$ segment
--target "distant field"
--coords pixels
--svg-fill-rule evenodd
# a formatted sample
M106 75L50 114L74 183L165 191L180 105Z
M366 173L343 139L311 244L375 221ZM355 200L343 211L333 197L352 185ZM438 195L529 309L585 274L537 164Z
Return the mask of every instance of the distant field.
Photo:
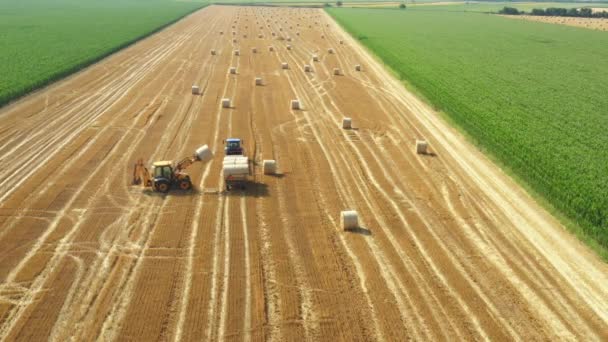
M392 6L397 7L397 3L404 3L411 9L421 10L458 11L494 12L506 6L515 7L521 10L529 11L534 8L563 7L561 8L582 7L608 7L608 3L588 2L482 2L455 0L440 1L436 0L407 0L403 1L377 0L348 0L343 2L342 7L359 7L363 6L374 7L388 7ZM319 0L219 0L217 1L208 1L212 3L249 4L255 3L262 4L266 3L276 5L322 5L326 3L336 7L336 0Z
M108 0L104 1L82 0L22 0L16 1L0 0L0 106L12 99L68 74L173 21L202 6L200 2L179 2L167 0Z
M423 4L418 4L417 0L415 5L408 2L409 9L423 11L451 11L486 12L496 12L506 6L516 8L521 11L529 12L535 8L548 8L552 7L561 8L569 8L592 7L598 8L603 7L608 7L608 3L583 3L547 2L524 2L520 3L516 2L474 3L464 4L460 3L441 5L435 5L431 6Z
M415 87L435 105L446 113L472 137L557 208L579 224L587 236L606 248L608 244L608 98L608 36L604 33L562 26L514 20L474 13L462 13L368 9L327 9L330 14L365 45L372 50L403 79Z

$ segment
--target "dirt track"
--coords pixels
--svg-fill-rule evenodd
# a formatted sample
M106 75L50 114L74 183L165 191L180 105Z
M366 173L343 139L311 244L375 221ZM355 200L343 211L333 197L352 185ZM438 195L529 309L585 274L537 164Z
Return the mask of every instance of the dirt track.
M0 111L0 278L0 339L41 340L93 339L182 340L387 340L556 339L608 340L608 269L499 170L385 71L320 10L210 7L84 71ZM160 195L130 185L131 167L139 156L148 162L183 157L205 142L218 154L210 164L195 164L189 169L198 190ZM248 154L253 160L277 159L280 176L262 176L261 165L255 168L255 181L243 192L223 193L220 172L223 138L243 137ZM345 233L339 227L340 210L358 209L363 228ZM428 138L433 154L425 156L414 154L414 139ZM356 130L341 130L341 117L352 116ZM232 27L235 20L240 57L233 56ZM289 110L290 99L301 98L304 110ZM235 108L222 110L219 99L232 97ZM189 94L193 83L205 89L200 97ZM294 40L290 43L272 38L271 31ZM265 86L254 86L255 76L263 76ZM229 66L237 66L238 75L227 74ZM308 62L315 72L306 73L301 69ZM334 67L342 69L343 76L331 75ZM290 70L280 70L280 62L289 62ZM362 64L363 72L355 72L354 64ZM321 62L310 61L316 50Z

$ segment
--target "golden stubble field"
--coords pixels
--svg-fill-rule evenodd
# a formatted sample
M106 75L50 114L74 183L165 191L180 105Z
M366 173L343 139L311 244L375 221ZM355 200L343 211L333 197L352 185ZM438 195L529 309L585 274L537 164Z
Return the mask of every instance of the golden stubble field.
M406 90L320 10L276 8L211 6L67 79L0 110L0 280L0 340L277 340L459 340L608 339L608 268L431 109ZM188 156L201 144L210 144L217 158L189 168L196 190L159 195L130 185L132 164L141 156L147 162ZM254 165L253 182L243 191L223 192L221 172L222 139L240 136ZM339 213L347 208L359 211L361 228L346 232L340 228ZM261 160L277 159L279 176L262 175ZM414 152L414 139L428 139L432 154L420 156ZM355 129L343 130L340 125L343 117L352 117ZM301 99L302 110L290 110L291 99ZM222 108L220 100L231 97L233 108ZM191 95L190 86L201 85L202 95ZM264 86L255 86L254 77L263 77ZM303 72L304 64L310 64L313 72ZM227 73L233 65L238 73Z
M608 31L608 19L602 18L588 18L566 17L544 16L522 15L503 15L503 17L522 20L535 21L547 23L564 25L595 30L604 31ZM606 10L605 8L602 10Z

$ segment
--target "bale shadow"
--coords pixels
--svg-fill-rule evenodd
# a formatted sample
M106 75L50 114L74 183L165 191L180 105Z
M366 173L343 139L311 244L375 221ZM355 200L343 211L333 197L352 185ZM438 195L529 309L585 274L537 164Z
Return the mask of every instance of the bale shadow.
M437 155L436 153L432 152L429 152L425 153L421 153L420 155L424 157L436 157Z
M284 178L287 174L288 173L276 173L272 174L265 174L265 176L267 176L280 179Z
M364 227L357 227L353 228L349 228L343 230L347 232L363 235L366 236L371 236L372 234L371 230L368 229Z

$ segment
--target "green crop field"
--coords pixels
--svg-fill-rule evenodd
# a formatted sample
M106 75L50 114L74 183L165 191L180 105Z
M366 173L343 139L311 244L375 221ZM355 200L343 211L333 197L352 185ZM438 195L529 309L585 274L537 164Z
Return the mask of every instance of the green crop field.
M571 228L606 257L608 248L608 33L557 25L523 21L476 13L466 13L373 9L334 9L327 10L344 27L375 53L404 80L414 87L516 175L556 208L577 224Z
M19 96L79 69L160 28L201 7L203 3L162 0L27 0L0 0L0 106Z

